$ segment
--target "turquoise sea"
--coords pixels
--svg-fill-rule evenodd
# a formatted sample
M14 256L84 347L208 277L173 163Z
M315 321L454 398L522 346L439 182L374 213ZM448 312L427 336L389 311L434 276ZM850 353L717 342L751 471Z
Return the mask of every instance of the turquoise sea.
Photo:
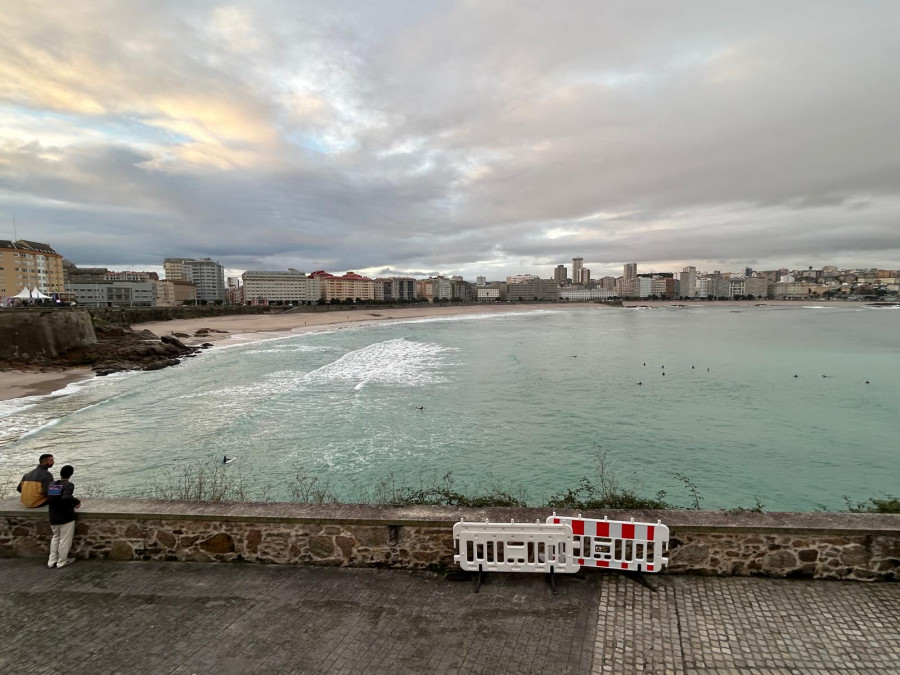
M257 334L162 371L121 374L71 385L55 395L0 402L0 491L7 493L44 451L76 466L76 485L88 491L102 482L107 496L127 496L159 477L188 465L221 463L223 455L239 457L225 469L242 473L250 486L286 500L297 471L316 477L350 500L392 474L396 483L414 484L451 473L456 487L467 491L492 485L523 490L534 505L594 474L600 452L620 483L648 497L664 488L670 501L687 506L691 498L675 474L687 475L700 490L703 508L752 507L758 498L767 510L841 509L843 494L858 500L898 493L898 405L900 393L900 310L842 303L833 305L736 307L698 306L639 309L588 307L471 315L360 325L272 339Z

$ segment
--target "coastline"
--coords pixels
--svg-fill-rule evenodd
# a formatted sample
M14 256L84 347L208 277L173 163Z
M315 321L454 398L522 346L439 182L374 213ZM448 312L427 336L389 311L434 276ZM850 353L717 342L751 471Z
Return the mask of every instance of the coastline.
M189 335L180 339L185 345L194 346L204 343L238 342L241 337L265 333L273 337L294 335L319 331L328 328L384 321L476 314L550 310L583 311L613 309L617 306L591 302L547 303L476 304L441 306L426 304L405 307L299 311L295 310L273 314L236 315L133 324L141 329L146 329L160 337L180 333ZM0 401L52 393L74 382L91 378L94 374L88 366L48 371L35 367L0 371ZM819 304L823 301L809 300L777 301L627 301L622 304L623 308L646 307L723 308L764 306L799 306ZM197 336L197 332L205 328L218 332ZM825 303L829 306L842 307L844 303Z
M25 397L45 395L63 388L71 383L92 378L93 373L90 367L77 367L46 372L38 370L11 370L0 372L0 401L3 401Z
M427 305L397 308L373 308L324 311L291 311L275 314L237 315L192 319L176 319L168 321L143 323L134 325L160 336L182 333L191 337L178 337L184 344L195 345L207 342L213 343L231 340L239 340L241 336L266 333L274 337L281 335L295 335L314 332L327 328L418 318L428 318L469 314L502 313L563 309L560 305L549 303L519 303L515 304L499 304L444 306ZM605 309L604 305L586 304L566 305L566 309ZM207 335L195 336L196 332L205 328L218 332L211 332Z

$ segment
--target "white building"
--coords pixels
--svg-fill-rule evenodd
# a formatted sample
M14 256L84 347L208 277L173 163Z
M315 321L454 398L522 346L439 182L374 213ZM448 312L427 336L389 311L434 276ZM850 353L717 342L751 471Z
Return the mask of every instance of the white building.
M198 301L212 302L225 300L225 290L224 267L217 262L213 261L209 258L201 260L185 260L182 264L184 279L193 283L197 289L197 297ZM167 279L169 278L167 269Z
M680 275L680 285L679 292L680 296L687 298L692 298L697 297L697 271L695 267L686 265Z
M154 281L128 282L124 281L94 282L75 282L67 285L67 291L80 306L154 306L156 299L156 289Z
M477 287L477 300L480 302L494 302L500 299L500 288L481 287Z
M317 302L321 296L321 285L319 279L311 278L295 269L289 269L285 271L247 271L242 274L243 288L243 296L245 300L256 304L279 303L292 303L309 304Z
M573 288L561 288L559 291L560 300L579 301L605 300L616 296L616 292L614 289L598 288L589 289L585 288Z

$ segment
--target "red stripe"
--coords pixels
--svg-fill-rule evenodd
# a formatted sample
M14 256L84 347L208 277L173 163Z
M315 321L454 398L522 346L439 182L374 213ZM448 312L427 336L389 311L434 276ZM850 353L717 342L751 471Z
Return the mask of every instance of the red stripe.
M624 562L621 563L621 568L624 569L628 569L630 563Z
M584 559L578 559L578 564L580 565L584 565Z
M609 521L597 521L596 526L596 537L609 537Z
M553 521L554 524L560 524L560 519L558 518L554 518Z
M646 566L647 571L652 572L653 570L653 566L654 565L650 564Z
M622 524L622 539L634 539L635 529L635 525L632 523L628 524Z
M597 566L600 567L609 567L609 562L607 561L597 561Z
M651 525L647 525L647 540L649 541L653 541L654 539L654 532L655 526Z
M582 520L573 519L571 522L572 526L573 535L584 535L584 521Z

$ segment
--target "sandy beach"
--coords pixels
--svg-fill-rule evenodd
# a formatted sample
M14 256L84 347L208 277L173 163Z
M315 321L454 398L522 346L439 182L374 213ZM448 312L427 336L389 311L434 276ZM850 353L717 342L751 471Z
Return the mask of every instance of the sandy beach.
M0 372L0 401L23 397L48 394L60 389L73 382L94 377L91 369L87 367L81 367L47 372L26 370Z
M269 333L274 337L280 335L293 335L320 330L327 327L384 321L472 314L497 313L560 309L556 304L521 303L511 304L444 306L425 305L400 308L375 308L323 311L292 311L275 314L225 316L208 318L184 319L136 324L135 328L148 330L159 336L183 333L191 337L179 338L186 344L194 345L206 342L216 342L262 332ZM604 307L596 304L579 304L571 307L585 309L596 309ZM195 333L204 328L219 332L211 332L207 335L196 337Z
M511 303L478 305L438 306L426 304L400 308L383 308L345 309L325 311L290 311L270 314L238 315L134 324L134 328L148 330L159 336L181 333L189 336L180 338L185 344L196 345L207 342L235 341L252 334L267 333L273 337L311 332L331 327L371 322L472 314L516 312L542 310L603 311L611 307L600 303ZM89 368L77 368L47 372L34 368L0 372L0 400L46 394L65 387L69 383L94 376ZM793 301L720 301L698 302L664 301L628 301L622 304L626 307L665 307L669 306L722 308L749 307L757 305L776 306L795 306L825 304L840 307L845 303L829 303L814 299ZM197 336L197 332L205 328L213 332Z

